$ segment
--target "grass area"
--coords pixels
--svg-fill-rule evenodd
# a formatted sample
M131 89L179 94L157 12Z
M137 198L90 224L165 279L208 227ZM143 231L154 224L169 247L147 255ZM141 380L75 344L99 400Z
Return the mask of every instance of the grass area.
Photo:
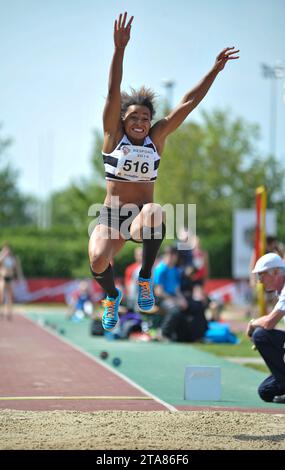
M255 350L252 350L252 343L246 335L242 333L238 333L237 335L240 341L240 344L221 343L209 344L198 343L194 343L193 346L198 348L204 351L221 356L244 357L254 357L252 358L260 357L259 353Z
M247 336L242 333L237 334L237 335L241 343L237 344L228 344L224 343L216 344L210 344L194 343L193 346L204 351L218 356L231 357L246 357L250 359L248 362L241 364L246 367L247 367L266 373L270 373L266 365L262 364L251 363L250 358L259 358L260 356L258 351L252 349L252 344Z
M39 310L43 308L48 309L49 309L51 313L53 313L57 310L63 308L67 308L67 305L64 303L53 303L53 304L46 302L47 303L41 302L43 303L39 303L33 302L35 303L17 304L23 307L26 311L35 310Z
M265 373L270 374L270 372L266 365L264 364L260 364L250 363L251 362L243 364L245 366Z

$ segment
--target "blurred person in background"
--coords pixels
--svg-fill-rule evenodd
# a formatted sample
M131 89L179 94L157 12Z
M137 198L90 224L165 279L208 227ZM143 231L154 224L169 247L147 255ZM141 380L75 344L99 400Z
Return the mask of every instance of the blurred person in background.
M193 298L197 300L206 301L206 296L204 288L206 280L208 279L209 273L209 257L207 252L202 248L200 238L196 236L193 242L193 248L192 253L194 270L191 276L193 288Z
M75 321L79 321L86 317L91 317L93 310L92 294L91 293L89 283L86 281L81 281L77 289L73 293L71 297L71 301L69 306L68 317L69 318Z
M9 319L7 320L12 320L13 311L14 295L14 291L13 282L17 279L19 280L23 278L21 263L19 257L14 255L9 245L5 243L0 252L0 316ZM3 309L1 313L2 307Z
M179 252L175 246L166 246L164 250L162 261L154 268L154 280L155 292L158 304L162 314L161 330L162 338L166 338L172 341L177 341L192 342L202 338L207 328L207 322L204 314L205 310L204 305L201 301L194 301L191 297L187 298L181 290L181 271L178 265Z
M137 304L138 292L138 285L137 281L139 272L141 268L142 262L142 256L143 252L142 247L139 246L134 249L134 255L135 261L126 267L125 272L124 278L125 290L126 294L127 306L131 309L137 310L138 306Z
M178 262L177 264L180 269L181 275L181 290L185 296L192 297L193 285L192 279L192 275L194 271L193 258L193 237L187 227L181 227L178 232L177 237L176 245L178 252Z

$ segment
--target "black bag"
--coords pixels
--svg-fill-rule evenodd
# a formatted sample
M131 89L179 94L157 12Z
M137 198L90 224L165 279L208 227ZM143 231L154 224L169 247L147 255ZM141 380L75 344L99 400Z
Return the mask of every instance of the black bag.
M203 303L189 299L188 302L189 307L188 307L187 311L181 311L176 308L171 310L166 315L162 327L162 334L173 341L182 342L193 342L202 338L207 330L207 321L205 317L205 309Z
M141 323L139 324L137 320L133 319L130 319L121 324L120 334L120 338L125 339L129 337L131 333L138 332L142 332Z

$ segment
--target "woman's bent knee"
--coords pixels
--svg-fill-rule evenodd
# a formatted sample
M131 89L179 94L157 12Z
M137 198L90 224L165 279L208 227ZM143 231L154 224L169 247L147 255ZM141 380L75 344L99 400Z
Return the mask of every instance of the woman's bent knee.
M156 203L148 203L143 206L142 212L146 214L151 214L162 213L162 209L160 205Z
M155 203L149 203L145 205L144 206L142 210L143 220L143 225L149 225L156 226L161 225L161 224L165 219L165 215L160 205Z
M106 270L110 263L110 259L106 253L94 253L89 255L91 268L94 273L101 273Z

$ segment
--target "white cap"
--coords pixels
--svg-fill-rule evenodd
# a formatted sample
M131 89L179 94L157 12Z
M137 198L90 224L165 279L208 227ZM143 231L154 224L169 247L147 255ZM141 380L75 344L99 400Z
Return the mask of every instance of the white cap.
M268 253L258 259L252 272L253 273L260 273L276 268L281 268L285 269L285 262L278 254L274 253Z

